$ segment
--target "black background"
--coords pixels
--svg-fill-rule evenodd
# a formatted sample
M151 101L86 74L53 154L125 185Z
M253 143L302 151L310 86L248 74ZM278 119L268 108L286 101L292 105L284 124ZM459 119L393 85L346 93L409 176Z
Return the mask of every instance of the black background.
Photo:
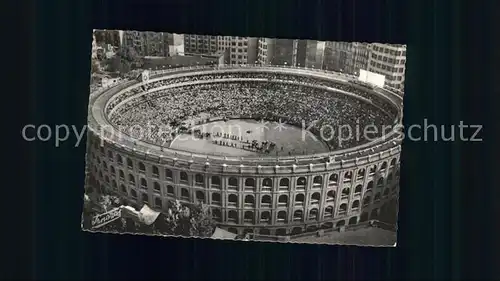
M482 124L481 143L449 142L404 142L402 158L400 218L397 248L364 248L340 246L229 242L195 239L154 238L125 235L88 234L80 231L84 172L85 144L74 148L75 136L56 148L52 142L24 142L16 128L17 141L24 148L5 152L13 154L13 167L20 175L8 177L14 183L4 183L4 201L9 207L4 218L2 254L6 255L0 277L54 280L95 279L212 279L216 280L299 279L452 279L488 278L494 275L493 264L500 264L494 228L498 228L499 219L493 205L493 177L498 173L494 159L500 155L494 141L497 117L493 116L499 104L491 99L499 94L493 89L498 57L494 53L497 44L493 20L497 1L355 0L346 1L328 0L229 0L225 1L159 0L81 0L63 1L48 0L31 3L22 12L25 24L16 29L28 42L22 44L26 50L21 56L31 62L23 66L21 83L11 82L27 93L15 121L40 125L69 124L80 128L86 124L92 29L128 29L217 35L302 38L324 40L399 43L407 44L404 124L422 124L424 117L432 124Z

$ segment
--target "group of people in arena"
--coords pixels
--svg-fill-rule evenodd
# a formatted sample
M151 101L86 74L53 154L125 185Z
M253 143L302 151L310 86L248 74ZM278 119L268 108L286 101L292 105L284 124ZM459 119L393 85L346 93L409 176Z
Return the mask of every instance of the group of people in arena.
M223 74L205 74L167 79L139 86L115 98L105 109L109 110L128 97L139 95L120 107L109 118L112 123L127 131L130 135L158 145L167 146L175 137L180 126L195 120L205 120L209 118L241 116L258 120L279 121L298 126L321 136L332 150L345 148L361 144L384 133L382 127L393 124L398 112L390 104L379 99L364 90L349 84L303 76L293 76L289 74L256 72L230 73ZM338 92L327 90L323 87L330 87L362 97L367 100L363 100ZM380 129L367 134L362 130L371 124ZM133 130L138 127L145 128L149 125L150 130L146 135L144 129ZM176 86L163 89L158 88L174 85ZM338 142L340 134L343 142Z

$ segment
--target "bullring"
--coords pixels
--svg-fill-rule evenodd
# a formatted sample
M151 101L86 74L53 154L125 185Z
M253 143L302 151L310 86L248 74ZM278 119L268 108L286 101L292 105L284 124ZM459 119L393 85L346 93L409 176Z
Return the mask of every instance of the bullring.
M376 218L383 212L387 202L398 195L399 183L400 142L395 132L369 138L350 141L341 146L334 142L326 143L329 151L320 153L291 153L282 155L262 154L235 156L176 149L170 146L178 133L175 128L182 124L190 125L232 119L286 119L291 124L299 125L303 120L336 126L345 123L360 122L363 127L370 124L394 126L401 123L402 95L393 89L370 87L356 83L356 78L337 73L300 68L268 66L229 66L225 67L205 67L174 69L152 73L148 81L131 80L91 94L89 109L89 167L94 181L101 187L115 193L133 206L147 205L160 211L165 211L169 200L177 199L186 204L205 203L220 226L232 232L284 236L349 225ZM145 120L140 113L153 114L158 123L172 123L161 136L157 130L153 135L136 134L133 130L122 130ZM186 112L195 98L214 97L212 88L228 97L221 101L222 107L214 106L215 100L208 100L199 106L203 116L186 121ZM176 94L186 92L192 93L192 99L179 102ZM364 116L360 109L371 107L370 116ZM285 97L290 97L285 107L279 107ZM162 109L156 116L154 108ZM164 110L164 106L172 106L171 110ZM247 102L237 103L244 98ZM238 103L236 107L226 107ZM293 112L285 108L295 108Z

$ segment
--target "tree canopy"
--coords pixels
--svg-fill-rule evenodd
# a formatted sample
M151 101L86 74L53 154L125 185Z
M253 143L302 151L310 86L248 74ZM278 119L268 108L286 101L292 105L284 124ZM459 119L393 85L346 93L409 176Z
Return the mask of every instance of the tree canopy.
M160 217L155 224L155 233L167 235L196 236L194 237L210 237L215 229L215 223L212 219L208 209L203 205L186 206L181 204L180 202L176 200L169 209L167 214Z

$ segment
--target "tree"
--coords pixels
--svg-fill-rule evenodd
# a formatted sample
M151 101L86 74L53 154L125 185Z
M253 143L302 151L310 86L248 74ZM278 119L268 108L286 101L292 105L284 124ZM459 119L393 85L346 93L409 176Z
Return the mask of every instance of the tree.
M169 209L167 214L163 215L155 222L155 226L153 232L158 234L203 237L210 237L215 229L215 223L212 219L206 207L202 205L197 205L188 207L181 204L180 202L176 200Z
M131 70L131 67L130 62L127 61L118 56L116 56L106 61L106 63L108 71L112 72L127 73Z

